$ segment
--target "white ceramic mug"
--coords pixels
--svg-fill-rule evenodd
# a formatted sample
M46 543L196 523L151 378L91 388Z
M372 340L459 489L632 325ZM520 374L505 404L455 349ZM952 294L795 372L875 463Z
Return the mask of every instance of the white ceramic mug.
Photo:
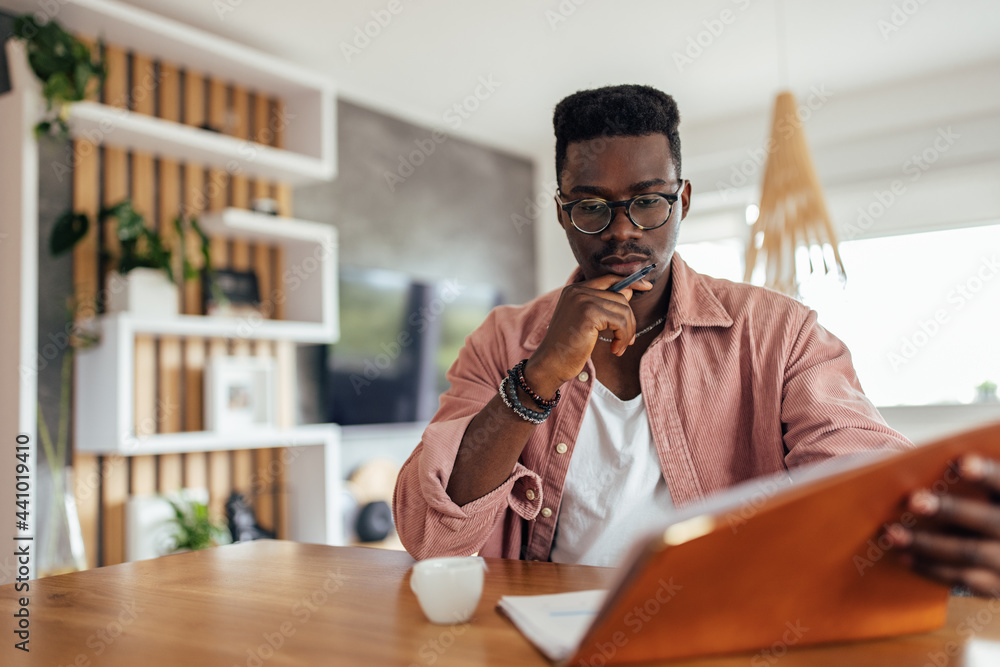
M471 618L481 597L486 566L482 558L476 557L448 557L427 559L417 563L411 568L410 586L417 597L422 610L431 622L438 624L448 624L463 623Z

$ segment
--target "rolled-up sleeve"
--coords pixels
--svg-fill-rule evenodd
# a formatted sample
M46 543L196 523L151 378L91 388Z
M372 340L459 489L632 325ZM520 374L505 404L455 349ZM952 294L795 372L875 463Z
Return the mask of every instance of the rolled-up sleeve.
M791 468L819 462L834 457L872 450L901 450L914 447L905 437L888 426L861 388L847 348L842 341L818 324L816 312L809 309L790 332L792 341L786 363L781 400L781 418L783 425L787 467Z
M498 322L498 311L494 310L483 325L467 338L457 360L447 374L452 387L442 396L439 409L424 433L420 443L400 470L393 499L394 518L400 539L407 551L417 559L439 556L470 555L480 550L492 532L496 530L508 508L527 520L533 519L541 509L542 492L540 476L517 462L506 480L490 493L460 506L453 502L446 491L462 440L471 422L497 392L508 362Z

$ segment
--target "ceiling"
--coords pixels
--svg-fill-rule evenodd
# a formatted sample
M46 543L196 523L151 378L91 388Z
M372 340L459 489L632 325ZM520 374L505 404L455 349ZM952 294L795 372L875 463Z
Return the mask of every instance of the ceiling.
M1000 3L993 0L843 0L839 1L725 0L702 1L508 0L501 2L382 0L169 0L126 0L131 3L329 74L345 98L528 156L551 153L551 111L558 99L581 88L630 81L655 85L675 95L687 124L700 124L769 107L782 78L797 92L818 84L840 94L989 61L1000 61ZM464 118L444 113L477 91L481 78L495 82L492 92L479 87L483 100ZM778 25L783 23L787 57L779 58ZM787 77L780 75L779 61L785 63ZM374 37L357 37L367 28ZM357 50L345 54L345 44Z

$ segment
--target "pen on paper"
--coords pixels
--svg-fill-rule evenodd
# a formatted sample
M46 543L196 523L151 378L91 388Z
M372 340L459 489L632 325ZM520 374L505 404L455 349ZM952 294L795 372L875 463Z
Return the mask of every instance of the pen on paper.
M642 279L652 271L657 265L654 263L643 268L637 271L615 284L608 288L608 291L618 292L627 287Z
M569 610L567 611L552 611L548 613L550 617L572 616L583 615L593 615L597 613L596 610Z

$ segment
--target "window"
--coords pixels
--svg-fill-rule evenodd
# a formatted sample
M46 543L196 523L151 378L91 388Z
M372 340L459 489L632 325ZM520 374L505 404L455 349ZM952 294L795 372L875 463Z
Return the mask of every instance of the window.
M848 277L846 284L831 278L818 278L802 285L802 301L819 312L819 322L847 344L865 393L879 406L966 403L976 400L976 386L988 381L1000 384L1000 225L984 226L843 242L840 249ZM677 250L693 269L716 277L740 281L743 274L744 248L742 240L731 239L678 245Z
M977 386L985 381L1000 382L1000 225L986 226L854 241L840 244L848 279L845 286L827 278L802 285L803 302L818 311L820 323L848 344L863 389L877 405L917 405L974 401Z

